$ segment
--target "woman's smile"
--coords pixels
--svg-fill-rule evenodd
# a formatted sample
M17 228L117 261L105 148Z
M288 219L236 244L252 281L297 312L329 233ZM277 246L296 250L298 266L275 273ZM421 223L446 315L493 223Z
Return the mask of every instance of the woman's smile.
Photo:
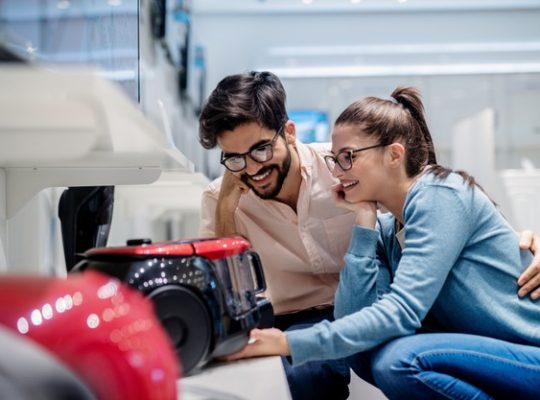
M344 191L347 191L351 189L356 186L359 182L358 180L353 180L355 181L341 181L342 187Z

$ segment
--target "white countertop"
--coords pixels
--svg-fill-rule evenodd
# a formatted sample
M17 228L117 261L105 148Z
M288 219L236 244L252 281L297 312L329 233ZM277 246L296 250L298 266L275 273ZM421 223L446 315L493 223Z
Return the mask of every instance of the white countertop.
M280 357L275 356L251 359L225 363L218 363L207 366L197 374L178 380L179 400L290 400L291 398L286 378Z

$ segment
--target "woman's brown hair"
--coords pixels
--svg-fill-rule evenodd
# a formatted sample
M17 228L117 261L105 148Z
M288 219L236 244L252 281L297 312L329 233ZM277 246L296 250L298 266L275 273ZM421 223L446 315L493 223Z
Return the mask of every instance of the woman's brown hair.
M337 119L334 125L358 125L366 135L376 137L380 145L388 145L397 141L404 145L406 153L406 172L409 177L416 176L428 165L430 165L430 172L443 180L454 170L438 165L431 134L426 121L424 108L419 90L413 87L398 86L391 94L391 99L383 99L375 97L365 97L353 103L343 111ZM471 186L478 185L472 176L463 171L455 171Z

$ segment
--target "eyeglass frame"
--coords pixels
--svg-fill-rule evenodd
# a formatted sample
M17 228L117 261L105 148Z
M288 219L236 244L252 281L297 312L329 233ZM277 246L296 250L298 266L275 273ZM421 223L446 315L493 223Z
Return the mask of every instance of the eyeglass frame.
M263 163L271 160L274 156L273 149L276 141L283 131L284 126L281 126L276 132L271 140L266 143L262 144L257 144L251 147L247 152L236 154L232 154L226 157L225 158L224 154L222 150L221 155L220 163L228 170L232 172L238 172L242 171L247 168L247 163L246 156L248 156L254 161L258 163ZM270 157L264 161L260 161L253 157L251 153L255 150L260 150L261 148L269 146L270 153ZM230 169L226 164L227 160L234 157L241 157L244 161L244 165L241 169L235 170Z
M325 155L324 157L325 163L328 169L332 172L335 170L335 166L338 165L342 171L347 171L353 168L353 163L353 157L352 159L353 154L375 148L381 147L385 147L388 145L380 144L369 146L361 148L351 149L344 149L338 152L337 156L331 155ZM349 166L345 169L342 165L338 160L339 155L343 153L348 153ZM329 164L329 159L334 163L334 167L332 169Z

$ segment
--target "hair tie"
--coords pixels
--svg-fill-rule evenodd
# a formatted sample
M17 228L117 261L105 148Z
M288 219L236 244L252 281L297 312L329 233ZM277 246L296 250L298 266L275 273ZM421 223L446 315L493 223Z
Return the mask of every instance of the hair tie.
M393 98L395 97L392 97L388 98L388 100L389 101L397 105L399 105L400 104L397 99Z

